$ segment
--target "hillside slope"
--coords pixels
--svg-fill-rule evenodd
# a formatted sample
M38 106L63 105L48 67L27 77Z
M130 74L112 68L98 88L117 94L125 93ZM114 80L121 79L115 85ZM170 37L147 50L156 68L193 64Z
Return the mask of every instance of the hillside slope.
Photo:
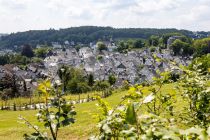
M152 35L162 35L162 34L174 32L181 33L187 36L192 37L196 37L194 33L191 31L185 30L169 29L165 29L143 28L119 28L105 27L87 26L83 26L81 27L75 27L64 29L56 30L52 29L48 30L34 30L23 32L13 33L7 36L2 36L0 40L0 48L13 48L15 44L16 45L30 44L34 46L38 44L49 44L52 42L58 42L62 43L67 40L69 41L80 42L84 44L87 44L91 42L99 40L99 39L108 40L111 38L113 39L124 38L141 38L146 39L150 37ZM199 32L204 36L208 35L208 32Z

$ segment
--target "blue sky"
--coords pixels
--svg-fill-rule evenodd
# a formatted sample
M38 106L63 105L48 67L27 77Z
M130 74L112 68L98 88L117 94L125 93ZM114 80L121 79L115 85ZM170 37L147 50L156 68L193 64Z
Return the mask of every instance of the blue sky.
M210 31L210 0L0 0L0 33L8 33L20 31L32 30L36 30L54 28L56 29L69 27L86 25L109 26L121 28L128 27L157 28L170 28L187 29L195 31L200 30Z

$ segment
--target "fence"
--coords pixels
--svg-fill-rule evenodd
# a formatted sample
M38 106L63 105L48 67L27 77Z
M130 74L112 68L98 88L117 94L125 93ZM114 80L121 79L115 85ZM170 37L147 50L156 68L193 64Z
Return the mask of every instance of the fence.
M46 105L42 102L40 102L40 98L42 97L35 97L33 98L23 98L18 99L18 103L14 98L13 100L1 101L1 107L0 109L3 110L17 111L32 110L40 109L44 107ZM71 102L69 103L78 104L93 101L95 100L95 96L97 95L103 97L101 98L105 98L111 95L111 93L103 92L96 92L91 94L90 94L74 95L73 97L71 96L67 96L65 97L67 101ZM50 103L49 106L51 106ZM20 101L22 100L23 102Z

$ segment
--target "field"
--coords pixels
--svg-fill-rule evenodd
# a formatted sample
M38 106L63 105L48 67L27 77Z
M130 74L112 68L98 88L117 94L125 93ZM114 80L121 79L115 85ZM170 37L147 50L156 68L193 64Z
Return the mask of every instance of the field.
M61 140L74 139L86 139L97 132L96 130L97 120L95 116L99 112L95 104L98 102L95 101L91 102L79 104L78 103L75 107L77 114L76 119L76 123L68 127L64 128L59 131L59 139ZM30 111L0 111L0 140L14 140L12 139L18 140L22 139L23 134L32 132L32 129L29 129L26 125L19 122L18 117L20 115L24 116L27 119L34 124L41 126L41 124L37 122L36 117L37 110L32 110ZM108 102L113 106L120 102L121 97L127 93L127 91L118 91L111 96L105 99ZM174 88L174 84L169 84L171 85L164 85L162 89L163 92L166 92L175 93ZM178 106L177 104L177 109L181 109L179 108L184 104L179 104Z

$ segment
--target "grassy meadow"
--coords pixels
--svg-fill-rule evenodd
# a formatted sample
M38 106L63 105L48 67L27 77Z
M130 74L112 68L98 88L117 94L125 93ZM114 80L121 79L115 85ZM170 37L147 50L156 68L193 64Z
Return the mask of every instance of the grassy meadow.
M62 140L67 140L71 139L75 140L84 139L88 139L90 136L95 134L97 129L97 119L96 114L100 112L99 111L96 106L97 101L91 101L93 102L89 102L75 105L75 109L77 113L76 117L76 121L75 124L69 126L61 129L59 132L59 139ZM0 140L13 140L13 139L17 140L21 140L24 133L28 133L33 132L33 130L28 128L26 125L19 122L18 117L20 115L24 117L32 123L42 127L41 123L37 122L35 114L39 111L37 110L29 110L27 111L0 111ZM111 96L106 98L105 100L113 106L117 105L120 101L123 96L129 92L125 91L116 91ZM179 92L175 90L175 84L170 84L168 85L164 85L161 91L159 91L163 93L167 93L176 94L174 95L178 97L180 96ZM177 98L178 102L176 102L176 106L175 110L180 110L181 112L181 108L186 105L182 101Z

